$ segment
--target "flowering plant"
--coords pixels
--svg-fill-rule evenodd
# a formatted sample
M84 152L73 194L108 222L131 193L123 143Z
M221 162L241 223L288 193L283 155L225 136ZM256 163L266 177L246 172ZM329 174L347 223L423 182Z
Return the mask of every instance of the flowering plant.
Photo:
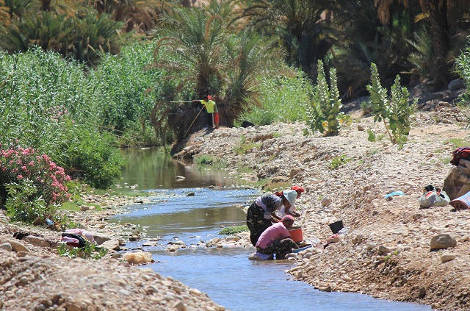
M63 168L54 163L46 154L40 154L32 148L23 148L19 146L4 148L0 144L0 203L5 203L8 194L6 186L13 183L21 185L24 180L31 181L37 190L35 197L28 198L32 201L40 198L45 201L46 206L59 204L68 200L70 196L66 185L64 184L71 179L65 172Z

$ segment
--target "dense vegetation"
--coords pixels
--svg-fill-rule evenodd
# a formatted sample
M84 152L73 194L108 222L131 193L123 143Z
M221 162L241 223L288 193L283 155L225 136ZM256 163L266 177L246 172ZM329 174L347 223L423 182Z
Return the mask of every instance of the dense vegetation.
M409 116L413 111L407 88L423 83L431 89L444 89L450 80L460 75L468 87L470 83L470 65L469 48L464 49L469 33L470 3L458 0L424 0L419 2L384 0L366 1L352 0L251 0L201 1L117 0L113 1L29 0L0 0L0 141L4 152L30 148L49 158L73 178L78 178L95 187L108 188L119 173L122 162L115 147L130 146L166 145L206 126L197 116L202 107L197 103L185 102L213 95L218 105L222 125L238 125L245 120L257 124L303 121L312 129L328 135L337 135L342 121L341 104L349 99L370 94L371 100L368 106L378 121L384 121L393 143L405 143L409 130ZM4 202L10 192L17 197L44 198L42 191L49 186L33 178L24 178L2 159L0 165L7 173L0 175L0 196ZM38 202L48 208L56 202ZM461 98L464 103L470 97L468 93Z

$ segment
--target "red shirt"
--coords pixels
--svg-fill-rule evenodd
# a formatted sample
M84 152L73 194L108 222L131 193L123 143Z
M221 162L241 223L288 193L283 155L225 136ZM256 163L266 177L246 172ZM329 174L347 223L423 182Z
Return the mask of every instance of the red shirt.
M267 228L261 235L258 240L255 246L264 249L267 247L272 243L277 240L290 237L290 233L289 232L282 222L279 222Z

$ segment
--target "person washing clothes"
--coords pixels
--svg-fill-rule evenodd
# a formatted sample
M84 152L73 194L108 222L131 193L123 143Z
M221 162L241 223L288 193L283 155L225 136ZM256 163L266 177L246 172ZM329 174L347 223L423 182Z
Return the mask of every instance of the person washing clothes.
M255 246L260 236L266 229L272 225L272 222L278 222L281 218L275 212L282 208L285 210L289 210L292 205L294 205L298 193L294 190L284 190L280 196L273 194L264 195L257 198L249 207L247 213L247 223L250 233L250 240L253 246Z
M281 220L281 221L267 228L260 236L256 245L257 252L259 259L273 259L274 254L277 261L278 259L284 259L287 254L292 252L292 249L297 249L298 246L290 237L289 229L292 228L294 221L294 217L290 215L285 215ZM264 257L261 255L266 255L269 257Z
M291 204L289 208L287 210L285 205L281 206L279 210L275 213L279 218L279 219L286 215L291 215L295 217L300 217L300 213L298 213L295 209L295 205ZM292 186L291 189L297 192L297 196L296 199L298 199L304 191L305 191L303 187L297 186ZM279 191L281 192L277 192L274 194L282 198L283 194L283 191Z
M217 108L217 106L212 95L208 95L205 100L194 100L195 102L199 102L205 107L206 111L210 115L208 119L208 124L209 128L218 128L219 122L219 116Z

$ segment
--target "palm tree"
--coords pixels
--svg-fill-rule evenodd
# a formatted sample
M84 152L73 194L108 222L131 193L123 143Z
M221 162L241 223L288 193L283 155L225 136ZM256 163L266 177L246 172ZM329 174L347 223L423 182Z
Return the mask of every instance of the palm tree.
M221 119L221 125L232 126L234 120L249 103L255 102L254 97L256 83L254 76L263 67L259 65L263 59L267 58L263 51L266 45L262 43L260 38L246 31L236 35L237 25L233 21L234 5L232 1L220 2L216 0L212 0L204 8L176 8L170 11L163 19L165 27L155 34L160 38L155 51L155 61L154 66L167 70L173 75L184 75L181 84L194 85L195 94L198 99L204 98L210 94L215 96ZM179 108L179 113L169 112L173 119L168 123L173 127L178 139L182 139L186 134L186 128L196 116L200 108L198 105L194 106L187 105ZM163 49L169 50L174 57L161 57ZM191 130L195 131L203 126L202 122L194 125Z
M450 46L450 42L451 30L454 26L457 19L455 17L460 13L463 17L464 10L468 10L470 7L469 1L457 0L420 0L419 2L422 12L416 19L426 19L429 23L432 40L432 53L434 57L431 75L433 79L433 83L437 89L447 85L450 73L450 67L447 61L447 58ZM388 23L390 16L390 8L394 0L374 0L377 9L377 13L382 23ZM408 6L408 1L404 0L397 0L405 6Z
M315 1L307 0L252 0L247 2L246 7L243 9L240 17L249 19L250 24L261 32L265 34L275 35L281 38L283 45L287 52L287 59L288 63L301 67L305 72L312 73L312 67L316 64L318 59L322 59L331 47L334 41L333 36L333 29L328 25L332 18L331 11L334 7L332 1L324 0Z

